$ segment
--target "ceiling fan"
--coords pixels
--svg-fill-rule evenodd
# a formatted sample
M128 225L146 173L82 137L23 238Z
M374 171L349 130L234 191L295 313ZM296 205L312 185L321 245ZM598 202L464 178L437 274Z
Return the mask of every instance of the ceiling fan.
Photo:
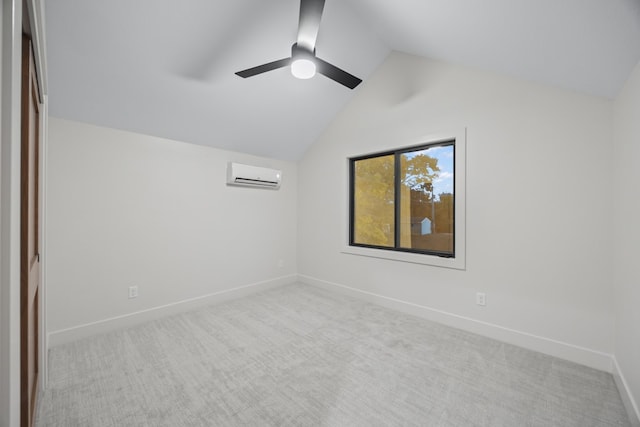
M323 11L325 0L301 0L298 33L296 42L292 47L291 57L278 60L240 71L234 74L246 78L291 65L291 71L294 76L301 79L307 79L313 77L317 72L353 90L362 80L347 72L315 56L315 46L321 18Z

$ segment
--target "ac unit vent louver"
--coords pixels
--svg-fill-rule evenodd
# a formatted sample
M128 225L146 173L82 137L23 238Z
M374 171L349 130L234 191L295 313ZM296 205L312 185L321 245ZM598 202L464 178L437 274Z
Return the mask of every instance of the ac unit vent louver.
M227 170L227 184L231 185L257 187L277 189L280 187L282 174L280 170L273 169L254 166L237 163L229 162Z

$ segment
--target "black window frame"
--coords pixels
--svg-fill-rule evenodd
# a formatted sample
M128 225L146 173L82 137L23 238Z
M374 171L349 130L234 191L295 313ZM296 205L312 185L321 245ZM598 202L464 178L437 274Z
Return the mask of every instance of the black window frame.
M349 157L349 246L384 250L387 251L411 253L455 259L456 253L456 168L456 138L446 140L423 144L359 156ZM401 168L400 156L406 153L444 146L451 146L453 149L453 172L454 176L453 183L453 232L452 241L453 249L451 253L439 251L407 248L400 247L400 211L400 197L402 181L399 172ZM355 203L354 199L355 189L355 164L357 161L393 155L394 155L394 247L357 243L354 240Z

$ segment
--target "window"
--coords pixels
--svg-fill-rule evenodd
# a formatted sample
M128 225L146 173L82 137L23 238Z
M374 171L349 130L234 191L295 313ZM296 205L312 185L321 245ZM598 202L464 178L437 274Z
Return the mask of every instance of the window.
M349 186L349 199L348 246L342 252L354 254L461 269L465 268L464 180L465 172L465 131L443 137L433 137L420 145L379 153L352 157L348 159Z

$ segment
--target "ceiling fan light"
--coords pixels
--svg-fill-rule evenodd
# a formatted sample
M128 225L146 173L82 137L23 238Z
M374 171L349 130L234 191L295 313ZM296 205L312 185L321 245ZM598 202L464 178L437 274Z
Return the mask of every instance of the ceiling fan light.
M316 73L316 64L311 59L303 58L299 58L292 61L291 66L291 72L293 76L299 79L308 79L313 77Z

